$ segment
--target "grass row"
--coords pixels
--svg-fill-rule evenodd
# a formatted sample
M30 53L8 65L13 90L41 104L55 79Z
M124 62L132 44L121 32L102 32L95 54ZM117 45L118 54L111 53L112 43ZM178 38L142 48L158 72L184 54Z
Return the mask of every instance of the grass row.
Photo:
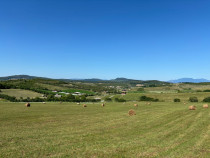
M188 105L184 105L180 103L154 103L147 105L141 102L137 108L133 108L133 102L125 103L107 103L104 109L99 103L91 104L87 104L87 108L83 108L82 105L76 105L76 103L49 103L45 104L37 103L32 103L30 108L26 108L23 103L0 103L0 157L108 157L168 157L172 158L191 157L208 157L210 150L210 127L209 122L210 116L209 109L203 109L201 104L197 102L197 110L193 111L188 111ZM130 118L127 114L128 110L132 108L138 113Z

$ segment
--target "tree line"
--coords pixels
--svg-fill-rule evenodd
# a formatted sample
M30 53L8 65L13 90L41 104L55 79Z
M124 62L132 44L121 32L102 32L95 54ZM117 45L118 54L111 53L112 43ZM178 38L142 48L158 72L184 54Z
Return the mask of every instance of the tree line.
M49 101L50 102L98 102L102 100L96 99L98 100L94 99L90 99L85 96L86 95L79 96L75 96L70 94L65 96L59 97L61 98L54 97L54 95L49 95L45 98L41 98L37 97L33 98L28 98L30 97L24 98L20 97L19 99L13 96L6 95L4 94L0 94L0 98L5 99L12 102L45 102Z

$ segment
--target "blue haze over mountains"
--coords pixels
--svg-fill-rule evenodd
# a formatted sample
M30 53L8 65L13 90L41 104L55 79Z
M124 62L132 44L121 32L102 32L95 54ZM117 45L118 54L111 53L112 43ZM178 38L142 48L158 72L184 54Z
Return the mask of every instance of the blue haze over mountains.
M181 78L179 79L166 81L166 82L175 83L181 83L186 82L197 83L206 82L210 82L210 80L205 79L201 78L202 79L185 78ZM19 79L31 79L36 78L49 79L51 78L41 77L34 76L24 75L14 75L12 76L0 77L0 80L4 80ZM91 78L93 79L62 79L65 80L77 80L92 81L103 81L103 79ZM120 77L122 78L117 78L112 80L119 81L126 81L133 80L135 79L130 79L124 78Z
M171 80L167 82L174 83L181 83L186 82L197 83L206 82L210 82L210 80L204 79L200 79L186 78L179 78L181 79Z

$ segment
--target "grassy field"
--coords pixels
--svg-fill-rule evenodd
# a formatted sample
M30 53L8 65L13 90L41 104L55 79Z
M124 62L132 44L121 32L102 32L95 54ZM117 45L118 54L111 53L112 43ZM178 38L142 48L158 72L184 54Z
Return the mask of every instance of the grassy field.
M52 91L55 90L63 90L68 89L66 87L58 86L56 86L48 84L40 83L36 83L36 85L46 88Z
M197 110L193 111L188 111L188 105L183 105L183 103L169 103L165 102L153 103L150 105L146 105L143 102L139 103L139 107L133 107L133 102L121 103L107 103L105 107L101 107L99 103L92 104L92 103L87 104L87 108L83 108L82 105L76 105L76 103L48 103L44 104L40 103L31 103L31 108L26 108L23 103L0 102L0 157L72 157L70 158L78 157L108 157L106 158L115 157L140 157L195 158L207 158L210 154L210 113L209 109L203 109L201 103L197 103ZM129 109L133 108L136 112L136 116L131 116L127 115Z
M35 92L27 90L19 89L1 89L2 92L0 92L1 94L5 94L11 96L13 96L19 99L21 97L25 98L30 97L30 98L41 97L42 94Z
M199 91L210 90L210 86L209 84L205 85L199 84L193 84L181 83L177 83L179 84L174 84L170 86L166 86L154 87L142 87L146 93L147 92L162 93L177 93L179 91L188 93L189 92L194 92ZM130 90L133 91L138 91L139 87L134 87Z
M68 90L64 90L62 91L70 93L79 92L81 93L92 94L93 96L94 92L89 91L85 90L73 89L69 89Z
M123 98L129 101L135 100L139 100L139 97L144 95L150 97L159 99L161 101L169 102L173 102L174 99L177 98L181 99L182 102L187 102L189 99L189 97L197 97L200 103L201 102L202 102L204 98L209 97L210 97L210 92L198 92L196 93L129 93L123 96L121 95L116 95L112 98L118 97Z

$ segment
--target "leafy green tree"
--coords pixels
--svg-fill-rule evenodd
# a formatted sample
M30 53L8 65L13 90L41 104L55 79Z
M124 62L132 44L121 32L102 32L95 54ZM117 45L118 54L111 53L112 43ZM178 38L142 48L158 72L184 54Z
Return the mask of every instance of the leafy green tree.
M144 88L138 88L137 91L144 92Z
M104 101L111 102L112 102L112 99L108 97L104 99L106 100Z
M126 100L122 98L115 98L115 101L118 102L126 102Z
M160 100L158 99L157 99L145 96L142 96L138 99L141 101L149 101L156 102Z
M198 98L196 97L190 97L189 100L191 102L198 102Z
M80 98L81 102L85 102L86 100L85 94L84 96L83 94Z
M174 101L175 102L179 102L182 101L178 98L175 98Z
M47 96L47 101L54 101L54 95L51 94Z
M210 97L207 97L203 99L203 102L210 102Z
M65 102L66 101L72 102L75 101L75 96L71 94L69 94L66 96L61 98L65 98Z

